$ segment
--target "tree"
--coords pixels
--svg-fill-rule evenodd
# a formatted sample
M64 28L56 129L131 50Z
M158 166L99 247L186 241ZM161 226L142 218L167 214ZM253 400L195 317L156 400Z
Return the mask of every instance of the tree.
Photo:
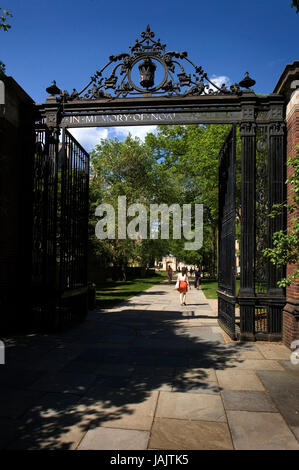
M7 17L12 17L13 15L9 12L7 10L3 9L3 14L0 13L0 30L3 29L6 33L11 27L12 26L7 23ZM1 6L0 9L1 10L2 10Z
M5 32L7 32L11 27L12 26L7 23L7 16L12 17L13 15L9 12L7 10L3 9L3 14L0 13L0 31L1 29ZM0 62L0 74L4 74L5 72L5 65L1 60ZM2 10L1 6L0 9L1 10Z
M132 260L144 266L149 265L156 259L170 253L188 264L203 264L212 276L216 276L217 270L218 199L218 156L224 140L230 128L228 125L193 125L183 126L175 125L173 126L159 126L156 134L148 133L144 143L130 136L123 142L113 139L103 140L94 150L91 155L93 177L90 185L92 226L90 230L92 249L108 262L115 264L127 264ZM184 204L190 204L194 215L194 204L204 204L204 241L201 250L184 250L185 239L172 239L173 223L170 215L170 240L153 239L141 240L97 240L94 234L94 227L97 222L94 212L97 205L103 202L112 204L117 215L117 197L126 195L128 205L140 202L148 209L151 204L177 204L182 208ZM191 230L195 228L194 218L191 222ZM241 177L237 171L237 187ZM237 202L238 213L239 215L239 202Z
M204 205L204 227L209 227L205 234L205 246L201 249L200 256L202 260L205 252L205 262L209 262L211 274L215 277L217 268L217 239L218 217L218 155L230 127L226 125L209 125L205 126L190 125L186 126L159 126L157 135L149 134L145 141L165 172L167 172L173 192L180 204L190 204L200 203ZM189 253L183 251L182 244L171 242L171 253L182 259L189 257ZM210 254L208 255L206 242L208 238L210 245Z
M291 5L292 9L293 7L296 8L296 13L299 13L299 0L293 0Z
M105 261L120 266L126 266L131 263L143 266L151 265L155 259L169 253L168 240L154 239L139 240L127 238L122 240L117 237L118 229L118 196L126 196L128 206L134 203L142 203L148 210L151 203L159 203L163 201L167 184L167 175L160 171L159 165L147 146L142 143L138 138L134 139L129 135L124 142L113 139L102 140L91 153L92 171L93 177L90 185L91 209L91 223L93 229L98 220L94 215L95 207L103 202L112 204L116 215L116 239L99 240L90 232L92 250L102 257ZM128 223L134 218L127 217Z

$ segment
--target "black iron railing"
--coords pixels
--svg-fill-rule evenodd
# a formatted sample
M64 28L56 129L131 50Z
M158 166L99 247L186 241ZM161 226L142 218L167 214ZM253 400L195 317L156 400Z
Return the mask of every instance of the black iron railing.
M45 328L59 326L67 324L75 317L85 317L87 305L87 252L88 216L89 155L67 130L63 130L60 140L58 132L43 127L36 130L36 147L34 156L33 189L33 224L32 247L32 307L35 317L34 322Z

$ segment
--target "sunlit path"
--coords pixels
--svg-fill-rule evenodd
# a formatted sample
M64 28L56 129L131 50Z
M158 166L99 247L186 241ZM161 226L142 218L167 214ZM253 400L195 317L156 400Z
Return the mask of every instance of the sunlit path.
M235 343L224 337L217 323L217 316L200 290L191 289L187 294L187 305L181 308L175 286L164 281L113 309L97 310L89 313L87 321L63 335L23 337L17 340L7 339L6 365L1 368L0 414L5 425L1 429L1 447L12 449L135 449L299 449L299 369L291 364L288 349L281 344L259 343Z

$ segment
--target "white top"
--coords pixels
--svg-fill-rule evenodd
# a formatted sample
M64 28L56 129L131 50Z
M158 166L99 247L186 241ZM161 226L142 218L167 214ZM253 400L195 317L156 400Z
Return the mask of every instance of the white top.
M188 284L188 277L185 273L185 275L182 275L182 273L179 273L177 279L179 281L186 281Z

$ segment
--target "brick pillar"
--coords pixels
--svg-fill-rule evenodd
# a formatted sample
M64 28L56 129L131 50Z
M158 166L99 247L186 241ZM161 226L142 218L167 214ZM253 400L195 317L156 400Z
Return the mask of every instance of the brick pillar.
M287 160L297 155L299 158L299 60L292 64L287 65L274 90L275 93L283 94L285 96L287 105L286 110L287 142ZM282 332L284 344L288 346L295 340L299 338L299 291L298 280L296 280L286 290L286 298L287 302L283 310L283 327ZM287 227L292 228L292 219L299 216L299 207L293 214L287 213ZM287 190L287 198L289 203L293 202L293 187L288 183ZM295 265L288 265L286 271L289 276L295 269ZM287 166L287 177L291 176L293 170L292 166Z
M299 338L299 291L298 280L291 284L291 286L287 287L286 295L287 299L287 303L284 308L283 313L283 340L285 344L289 346L291 342ZM299 159L299 79L298 82L298 88L294 90L287 106L286 120L287 122L287 159L291 158L297 155ZM296 210L293 214L287 213L287 225L290 229L292 225L292 219L299 216L299 209L298 206ZM293 192L292 186L288 183L287 192L288 202L292 204ZM296 268L295 265L287 265L287 276L292 274ZM294 171L292 166L288 166L287 171L287 177L289 178Z

